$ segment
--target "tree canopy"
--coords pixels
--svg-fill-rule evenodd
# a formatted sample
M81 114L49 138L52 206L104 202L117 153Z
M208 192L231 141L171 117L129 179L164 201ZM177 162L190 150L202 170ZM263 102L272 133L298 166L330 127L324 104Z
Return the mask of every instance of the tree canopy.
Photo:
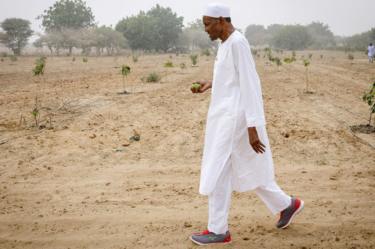
M306 48L310 45L312 44L312 38L311 36L303 26L299 25L286 25L280 29L273 37L271 41L271 43L274 47L283 49L294 50L301 50Z
M47 46L51 53L55 53L59 55L62 49L67 50L70 56L73 48L78 48L82 50L82 54L89 54L94 47L96 50L96 55L103 55L106 51L107 55L112 55L119 52L120 49L125 47L127 43L125 39L120 32L115 31L110 27L104 26L99 27L77 29L66 29L59 31L52 31L40 36L40 38L34 42L35 47L40 47Z
M129 46L133 49L138 49L162 51L166 51L171 48L175 47L178 40L179 35L182 31L183 23L183 17L178 17L169 7L165 8L157 5L147 12L140 11L138 15L125 18L116 25L116 30L122 33L129 43Z
M333 48L336 44L335 40L334 35L330 29L329 30L329 26L324 24L320 22L314 22L306 26L308 32L312 38L312 45L311 43L312 48L317 49Z
M178 44L178 50L184 51L185 50L192 51L196 50L211 49L216 43L212 42L209 38L209 37L204 30L204 28L203 23L201 19L197 19L193 22L189 23L187 27L183 29L183 30L179 37Z
M54 31L59 31L65 29L75 29L86 28L94 25L95 19L90 7L86 6L85 2L81 0L61 0L54 3L49 9L44 11L44 13L37 18L42 19L42 25L46 30L47 32Z
M269 36L270 36L267 31L264 27L263 25L248 25L245 31L245 36L252 45L256 46L260 45L264 45L269 44Z
M266 28L261 25L249 25L246 29L245 36L253 46L271 45L277 48L294 50L310 48L319 49L323 49L335 47L336 43L335 38L328 25L318 22L314 22L306 26L298 25L290 25L272 24Z
M0 42L4 44L7 47L12 50L15 55L20 55L22 50L26 45L30 36L34 33L33 32L30 27L30 21L18 18L9 18L4 20L1 24L1 28L5 31L5 33L1 33L0 38Z

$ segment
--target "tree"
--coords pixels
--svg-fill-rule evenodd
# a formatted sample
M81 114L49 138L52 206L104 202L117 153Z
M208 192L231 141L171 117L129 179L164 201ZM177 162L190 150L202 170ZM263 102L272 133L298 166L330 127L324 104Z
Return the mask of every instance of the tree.
M299 25L285 25L284 27L279 30L272 40L272 45L275 47L283 49L294 50L304 49L308 47L312 42L312 38L311 36L307 31L306 27Z
M330 31L329 26L319 22L314 22L306 26L308 32L312 38L312 46L314 49L318 49L331 48L335 46L336 45L334 37L334 34Z
M367 31L360 34L358 34L345 38L343 42L345 50L357 50L362 51L366 49L368 44L371 42L372 42L371 35L371 31Z
M78 43L78 37L76 36L80 35L77 30L69 29L63 29L59 31L51 31L44 35L40 35L40 38L34 42L35 47L40 47L47 46L52 54L54 49L57 55L59 55L62 48L68 50L68 55L71 55L73 47L77 47Z
M177 17L177 14L172 12L171 8L164 8L158 5L157 5L147 13L153 21L152 24L153 24L154 38L153 42L156 50L161 50L166 52L167 50L175 45L178 39L179 35L182 31L183 23L183 17Z
M137 16L132 16L122 20L117 24L115 28L117 31L122 33L124 37L128 40L129 46L133 49L137 49L152 50L153 46L152 43L153 35L151 19L147 15L145 12L141 11Z
M282 31L282 29L286 27L286 25L278 24L273 24L267 27L267 32L270 37L270 39L271 39L276 36L276 35ZM294 25L289 25L292 26Z
M42 35L38 35L41 37L34 42L34 46L41 48L45 46L47 46L50 51L51 55L55 52L58 56L60 52L60 50L62 47L62 42L61 33L59 32L49 32L49 33Z
M370 30L369 37L370 35L370 40L375 41L375 28L373 28Z
M30 27L30 22L26 20L18 18L8 18L1 23L1 27L5 32L0 35L0 42L12 50L15 55L20 55L22 50L26 45L30 36L34 33L33 32Z
M264 27L263 25L248 25L245 32L245 36L252 46L264 45L269 43L269 35L267 31Z
M200 49L201 50L208 49L212 49L215 44L215 43L210 40L208 35L205 33L204 28L202 21L203 20L197 19L193 22L188 24L188 27L184 28L182 32L179 37L177 44L178 50L193 51Z
M82 49L82 54L86 55L90 54L92 48L96 48L97 55L101 55L106 51L108 55L112 55L119 52L120 49L126 47L127 42L121 33L114 30L110 27L103 26L98 28L97 27L91 28L84 28L76 30L72 29L64 29L60 31L52 31L40 36L40 38L34 42L35 47L40 47L47 46L53 55L54 51L58 56L62 49L68 51L68 55L71 55L73 48L77 48Z
M54 31L60 31L64 29L75 29L86 28L94 25L94 17L90 7L87 7L85 2L81 0L62 0L58 1L41 15L37 18L42 19L42 25L46 30L47 32Z
M136 16L132 16L122 20L116 25L116 30L122 33L129 43L129 46L133 49L140 49L162 51L166 52L169 49L176 46L179 35L182 31L183 23L183 17L178 17L176 13L173 13L170 8L164 8L159 5L157 5L146 13L142 11Z
M102 26L93 30L93 39L94 37L92 44L94 48L95 46L97 50L97 54L99 55L103 54L103 50L106 49L107 55L112 55L117 52L118 52L120 48L122 48L126 47L127 42L121 33L112 29L111 27Z
M246 28L245 35L249 42L254 46L265 45L271 45L278 48L292 49L303 49L309 47L317 49L326 48L333 48L336 44L335 38L328 25L318 22L314 22L306 26L298 25L290 25L272 24L265 29L263 25L250 25Z

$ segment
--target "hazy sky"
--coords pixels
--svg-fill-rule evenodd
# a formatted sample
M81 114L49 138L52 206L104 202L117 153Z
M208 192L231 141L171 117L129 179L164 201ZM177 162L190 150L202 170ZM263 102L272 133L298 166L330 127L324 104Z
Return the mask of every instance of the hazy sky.
M287 24L307 24L313 21L320 21L327 24L336 35L340 35L347 36L366 31L375 26L375 0L246 0L223 0L219 1L205 0L189 0L183 1L161 0L86 0L87 5L91 7L97 21L99 25L114 25L124 17L137 14L141 10L147 11L158 3L164 7L169 7L180 16L184 16L184 23L186 24L201 16L205 6L209 3L214 2L221 2L230 6L232 13L232 21L235 26L244 30L247 25L252 24L261 24L267 26L274 23ZM40 21L35 18L57 0L0 0L0 22L6 18L15 17L27 19L32 22L32 28L36 31L41 31Z

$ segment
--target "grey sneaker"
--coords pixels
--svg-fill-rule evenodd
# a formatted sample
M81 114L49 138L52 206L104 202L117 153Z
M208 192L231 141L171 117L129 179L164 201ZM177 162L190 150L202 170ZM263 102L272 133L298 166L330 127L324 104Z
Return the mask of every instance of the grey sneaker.
M291 222L295 215L299 213L303 208L304 206L304 202L298 198L292 197L290 206L282 211L281 210L280 217L280 218L276 225L277 228L285 228L290 225Z
M205 245L221 243L230 243L231 241L231 236L228 230L225 234L216 234L207 230L206 230L200 233L194 233L191 237L190 235L190 240L199 245Z

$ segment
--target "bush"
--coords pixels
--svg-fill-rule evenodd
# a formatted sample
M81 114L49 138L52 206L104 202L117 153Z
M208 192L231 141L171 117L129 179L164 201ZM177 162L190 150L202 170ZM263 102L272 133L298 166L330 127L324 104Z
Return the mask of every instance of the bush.
M350 60L354 60L354 56L352 54L348 54L348 59Z
M303 62L304 66L307 67L310 65L310 61L308 59L304 59Z
M193 67L194 66L197 64L198 59L198 55L195 54L191 54L190 57Z
M87 63L88 62L88 58L84 57L83 60L84 63Z
M285 59L284 57L284 62L288 64L292 63L292 62L296 61L295 57L290 57L292 58L287 57Z
M18 59L15 55L11 55L10 58L11 61L14 62L18 60Z
M181 69L185 69L186 68L186 64L185 63L181 63L180 66Z
M44 73L44 71L46 63L46 57L41 57L37 59L35 63L35 68L33 70L34 76L43 75Z
M164 67L174 67L173 63L171 61L167 61L164 65Z
M151 73L147 76L146 81L147 82L159 82L161 78L158 73L152 72L154 73Z
M368 104L370 108L370 114L368 126L369 125L370 127L371 123L372 116L375 112L375 82L373 82L369 91L364 93L362 97L362 100Z

